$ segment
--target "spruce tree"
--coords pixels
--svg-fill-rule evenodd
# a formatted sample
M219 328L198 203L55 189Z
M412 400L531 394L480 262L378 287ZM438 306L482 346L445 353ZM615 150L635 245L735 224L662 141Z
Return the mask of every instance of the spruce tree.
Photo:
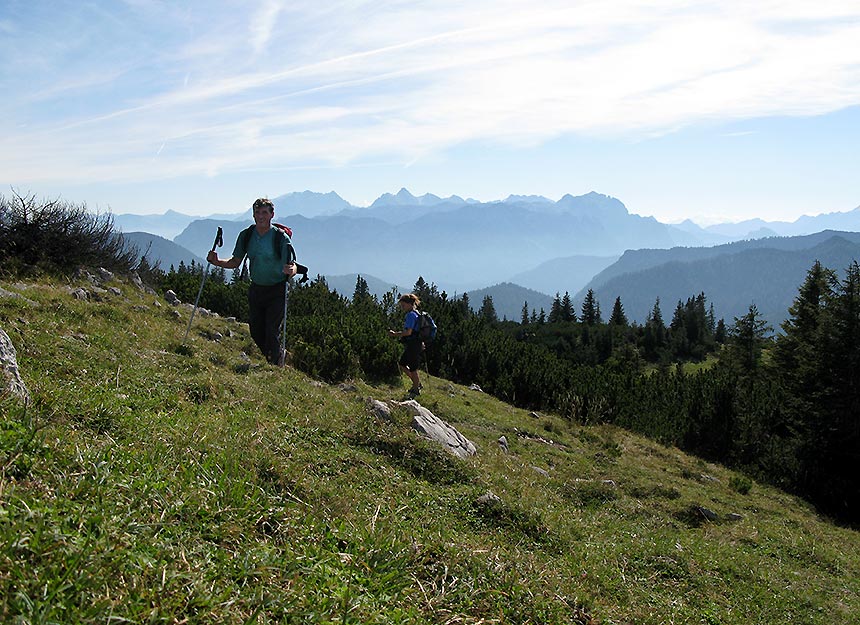
M560 316L562 321L569 322L576 322L576 316L569 292L566 291L561 301Z
M609 325L626 327L629 324L621 302L620 296L618 296L615 301L609 322Z
M731 353L744 372L751 372L758 367L763 348L768 342L767 336L772 329L761 316L755 304L751 304L746 314L741 317L736 317L733 327L729 331Z
M554 323L558 322L562 320L562 306L560 296L558 292L557 292L553 301L549 315L548 320L550 323Z
M498 321L498 317L494 305L492 297L489 295L485 295L480 309L478 315L480 318L486 322L494 323Z
M600 316L599 305L596 301L593 289L589 288L584 299L581 310L581 322L587 325L594 325L600 322Z
M353 304L365 303L373 299L370 292L369 287L365 279L361 275L357 275L356 283L352 299Z

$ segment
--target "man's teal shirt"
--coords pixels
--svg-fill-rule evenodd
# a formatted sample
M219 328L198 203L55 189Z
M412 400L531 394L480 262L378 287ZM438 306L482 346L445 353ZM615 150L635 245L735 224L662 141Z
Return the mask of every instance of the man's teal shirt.
M243 249L241 235L237 240L233 253L233 258L242 258L247 255L249 262L249 270L251 281L255 284L263 286L271 286L285 281L286 277L283 272L284 264L290 260L289 241L287 236L277 231L275 227L271 227L265 235L260 236L255 227L248 238L247 250ZM276 256L272 237L280 237L280 256Z

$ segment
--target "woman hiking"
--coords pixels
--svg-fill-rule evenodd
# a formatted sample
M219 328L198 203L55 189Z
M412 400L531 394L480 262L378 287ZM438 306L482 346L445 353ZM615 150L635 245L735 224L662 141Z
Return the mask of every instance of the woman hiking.
M402 331L389 330L389 335L393 338L399 338L404 345L404 350L399 361L400 369L412 380L412 386L408 393L410 398L414 398L420 394L421 385L418 372L420 365L423 347L422 341L419 335L419 328L420 318L417 309L420 304L420 299L414 294L410 293L401 296L398 301L400 307L406 314Z

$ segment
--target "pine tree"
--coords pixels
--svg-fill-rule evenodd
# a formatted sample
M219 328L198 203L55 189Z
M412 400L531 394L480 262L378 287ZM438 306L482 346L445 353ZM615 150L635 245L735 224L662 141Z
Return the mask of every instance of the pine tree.
M554 323L558 322L562 320L562 306L560 296L558 292L557 292L553 301L549 315L548 320L550 323Z
M715 343L722 345L726 342L727 336L727 331L724 319L721 318L717 323L716 328L714 333L714 337Z
M615 301L609 323L609 325L626 327L629 324L621 302L620 296L618 296Z
M828 508L844 518L856 520L860 517L860 480L857 469L860 458L860 266L856 260L846 269L845 279L837 287L835 296L826 308L827 321L821 372L823 378L819 429L823 439L823 448L815 451L810 458L826 480L817 480L817 488L826 489L821 494Z
M481 307L478 314L479 317L486 322L494 323L498 321L498 317L493 302L492 296L488 295L484 296Z
M562 321L569 322L576 322L576 316L569 292L566 291L561 301L560 316Z
M596 301L593 289L589 288L587 292L581 308L581 322L587 325L594 325L600 322L600 316L599 305Z
M751 304L747 313L741 317L736 317L735 322L729 333L731 352L743 371L750 372L756 369L759 363L762 351L768 341L767 336L771 329L767 322L761 318L760 314L755 304Z
M658 360L664 350L666 342L666 331L660 307L660 300L657 298L653 307L647 316L643 332L643 347L646 359L652 362Z
M419 297L421 301L429 300L432 294L431 292L431 288L423 278L424 277L419 276L412 289L412 293Z
M521 325L528 325L529 321L528 302L525 300L521 312L521 322L520 320Z
M856 519L859 513L860 480L855 477L860 454L860 424L857 417L860 412L860 269L855 261L847 270L845 280L840 284L835 272L815 261L789 310L790 317L782 325L784 333L778 338L774 352L774 361L782 382L791 429L801 441L797 455L800 465L797 481L806 493L829 512Z
M460 299L462 310L465 314L471 314L471 306L469 298L468 293L464 292Z
M367 303L373 299L366 281L362 276L358 275L356 281L356 283L352 299L353 304Z

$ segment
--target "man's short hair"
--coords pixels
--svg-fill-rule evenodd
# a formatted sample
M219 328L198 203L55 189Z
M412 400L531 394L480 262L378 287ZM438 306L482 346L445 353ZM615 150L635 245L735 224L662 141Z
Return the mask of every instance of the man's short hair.
M253 211L261 207L266 207L270 209L274 214L274 208L275 208L273 203L270 199L266 198L258 198L253 205Z

